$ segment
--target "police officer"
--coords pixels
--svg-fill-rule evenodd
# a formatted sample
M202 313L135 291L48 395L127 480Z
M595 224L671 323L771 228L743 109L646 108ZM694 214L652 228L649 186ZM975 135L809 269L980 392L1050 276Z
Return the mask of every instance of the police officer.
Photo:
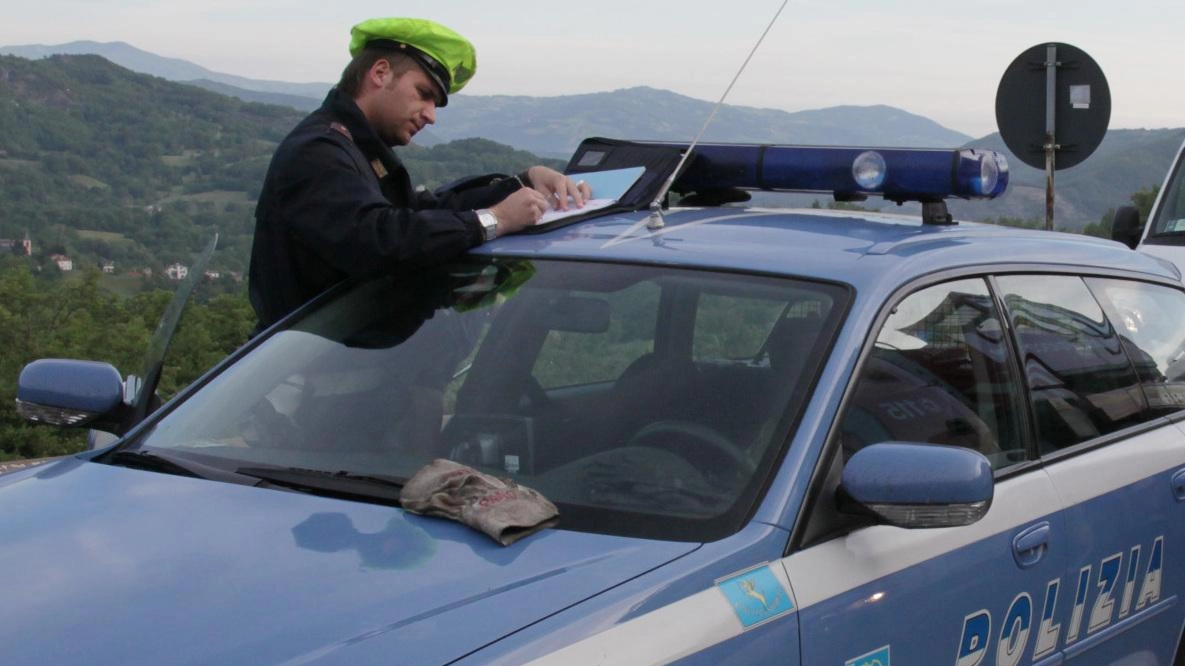
M456 32L429 20L381 17L353 26L350 45L351 61L321 107L299 123L277 148L267 173L256 210L256 225L249 276L249 296L262 330L343 278L402 267L426 266L445 261L499 235L516 232L538 221L551 202L560 209L582 205L589 195L588 188L547 167L535 166L514 177L469 179L456 188L434 194L413 191L409 174L390 146L408 144L416 133L436 120L436 108L446 106L449 94L461 90L476 71L474 46Z

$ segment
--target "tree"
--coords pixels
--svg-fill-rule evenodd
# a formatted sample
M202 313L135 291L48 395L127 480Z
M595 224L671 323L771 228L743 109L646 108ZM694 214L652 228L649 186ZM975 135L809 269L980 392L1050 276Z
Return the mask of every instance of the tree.
M1148 188L1142 189L1131 195L1130 199L1137 208L1141 221L1148 221L1152 207L1160 190L1160 185L1158 184Z
M1149 188L1144 188L1130 195L1129 199L1137 209L1141 222L1147 223L1151 214L1151 210L1160 189L1160 185L1155 185ZM1116 210L1112 208L1105 212L1098 222L1089 224L1082 230L1083 234L1105 238L1111 238L1112 225Z
M101 288L99 271L92 269L51 281L35 279L27 261L0 261L0 338L6 341L4 353L0 355L0 374L9 380L0 383L0 460L60 455L80 450L84 444L85 431L30 426L15 412L16 378L24 365L38 358L76 358L108 362L124 373L141 374L145 354L160 317L172 297L171 291L155 290L124 298ZM255 319L244 293L216 295L206 301L189 304L165 362L159 393L166 400L246 341Z

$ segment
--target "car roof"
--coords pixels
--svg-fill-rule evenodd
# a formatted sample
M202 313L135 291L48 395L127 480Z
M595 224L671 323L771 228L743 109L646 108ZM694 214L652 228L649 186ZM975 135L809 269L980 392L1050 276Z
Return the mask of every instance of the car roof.
M1019 270L1062 266L1086 273L1121 271L1141 273L1153 279L1179 281L1174 267L1112 241L1083 235L965 222L948 225L921 224L920 217L853 210L744 208L720 207L712 208L673 208L664 212L662 228L648 229L649 214L640 212L610 214L551 229L500 238L474 252L504 255L650 263L802 276L851 284L856 288L889 282L900 284L930 273L973 266L992 266L994 270Z

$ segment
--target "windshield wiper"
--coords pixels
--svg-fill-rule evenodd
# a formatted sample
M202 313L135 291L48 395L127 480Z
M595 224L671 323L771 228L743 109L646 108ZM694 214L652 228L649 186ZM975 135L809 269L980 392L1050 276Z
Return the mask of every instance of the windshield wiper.
M175 454L167 453L158 449L146 450L125 449L115 451L103 457L101 461L118 466L203 479L236 483L246 485L258 485L258 478L239 474L191 460Z
M344 499L362 500L399 506L399 496L406 479L392 476L378 475L365 475L342 471L333 472L321 470L297 468L253 467L241 467L236 470L237 474L258 478L275 485L297 490Z

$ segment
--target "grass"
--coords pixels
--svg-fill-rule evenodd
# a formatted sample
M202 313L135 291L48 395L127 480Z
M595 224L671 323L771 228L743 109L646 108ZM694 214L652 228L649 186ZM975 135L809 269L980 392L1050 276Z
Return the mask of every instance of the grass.
M81 238L101 241L109 243L133 242L122 233L104 231L79 229L75 232Z
M109 185L102 181L92 177L80 174L75 174L68 176L69 180L87 189L110 189Z
M163 164L170 167L184 167L193 164L194 158L201 153L195 150L188 150L178 155L163 155L159 158Z
M99 284L104 288L123 297L129 297L139 293L142 289L142 277L131 276L124 274L105 274L100 277Z
M39 161L34 160L30 160L10 158L0 158L0 167L7 168L20 169L34 167L40 168L41 164Z
M177 196L174 200L181 200L199 202L208 202L225 204L228 203L251 203L252 201L247 192L243 191L212 190L205 192Z

